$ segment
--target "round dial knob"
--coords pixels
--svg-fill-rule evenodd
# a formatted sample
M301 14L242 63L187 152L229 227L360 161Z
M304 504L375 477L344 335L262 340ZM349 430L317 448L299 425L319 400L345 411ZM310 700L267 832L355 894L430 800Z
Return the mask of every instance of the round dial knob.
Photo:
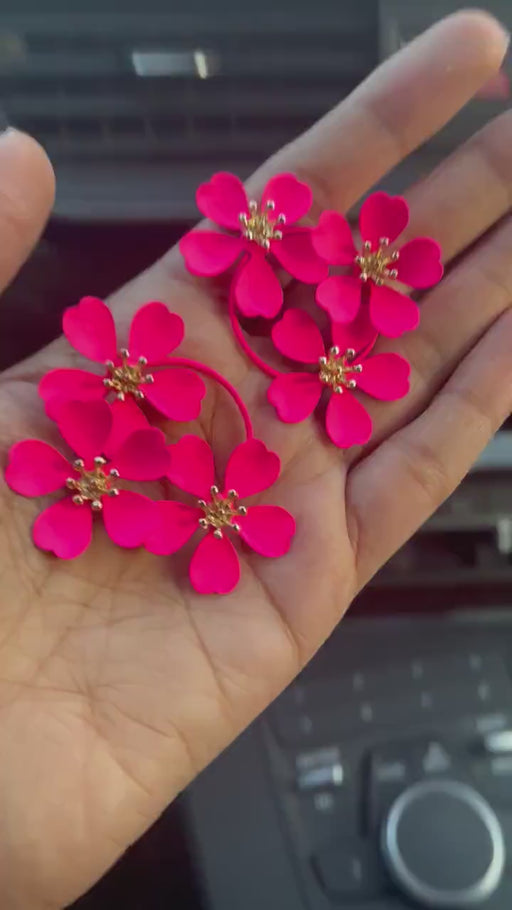
M500 823L492 808L476 790L462 783L450 780L421 781L402 793L393 804L382 829L382 849L390 873L403 892L424 906L436 908L463 908L483 902L496 890L502 877L505 863L505 847Z

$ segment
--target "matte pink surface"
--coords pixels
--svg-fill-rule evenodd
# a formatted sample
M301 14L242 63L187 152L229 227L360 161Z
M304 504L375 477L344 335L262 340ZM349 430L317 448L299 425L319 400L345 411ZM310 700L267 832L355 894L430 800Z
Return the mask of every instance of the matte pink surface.
M169 555L176 552L187 543L190 539L199 529L199 520L204 514L202 510L185 504L173 501L161 501L155 504L158 511L157 518L150 534L145 541L146 548L151 552L158 555Z
M417 238L405 244L400 251L400 257L396 264L398 275L398 280L414 288L421 289L430 287L439 282L443 274L443 266L441 262L441 249L438 243L430 238Z
M216 232L203 230L192 230L179 241L179 248L189 271L193 274L205 277L215 276L220 274L233 265L236 260L245 249L245 244L242 238Z
M240 579L240 568L238 556L229 538L225 534L221 539L217 539L209 532L200 542L192 558L189 569L189 575L192 586L198 593L207 594L228 594L235 588Z
M184 324L182 319L177 315L173 313L161 302L148 302L135 313L130 328L128 346L131 359L135 362L140 356L144 357L149 361L154 362L167 356L182 342L184 335Z
M178 443L170 446L170 453L171 459L168 474L169 479L179 488L200 498L209 500L210 496L210 488L215 482L215 468L212 450L206 441L194 435L186 435L181 438Z
M165 437L162 431L154 427L145 429L136 430L124 441L120 449L113 455L112 466L118 469L122 478L134 481L149 481L158 479L167 475L170 464L170 456Z
M276 378L270 385L267 393L268 399L275 408L280 419L287 423L296 423L302 421L311 415L319 403L322 392L322 386L316 373L286 373Z
M352 347L356 352L367 351L373 347L378 337L378 333L370 320L368 304L362 304L354 321L353 322L344 324L333 322L331 326L333 344L339 347L342 352Z
M122 489L117 497L102 497L103 508L102 514L106 531L111 540L116 544L124 548L133 548L142 546L150 534L155 521L156 503L139 493Z
M248 214L249 210L245 189L241 181L237 176L227 172L218 172L207 182L200 185L196 193L197 206L203 215L225 228L236 231L240 228L239 217L241 213Z
M372 421L367 411L354 395L346 389L339 395L331 394L326 413L326 428L331 441L338 447L343 449L358 445L362 445L369 441L372 433Z
M328 278L319 284L316 291L316 300L319 306L326 310L333 321L343 323L350 323L356 318L361 305L362 283L358 277L351 275L336 275Z
M241 312L248 317L262 316L266 318L272 318L276 316L282 307L283 299L283 289L272 267L268 262L262 249L257 247L243 258L237 268L233 279L235 298Z
M307 184L298 180L292 173L282 173L271 178L266 185L262 194L262 208L269 200L274 202L274 218L283 213L286 219L286 225L292 225L305 216L311 207L313 199L311 190Z
M137 430L149 428L150 425L148 420L142 411L132 398L128 397L125 401L114 400L110 405L110 409L112 420L112 425L110 434L105 444L105 452L109 457L118 450L129 436Z
M359 218L359 227L363 241L370 241L374 248L378 246L381 238L387 238L391 245L403 231L409 222L409 209L405 199L399 196L391 196L383 192L376 192L369 196L362 205Z
M40 381L38 391L45 404L46 413L53 419L57 419L59 407L63 402L71 400L92 400L104 397L105 391L102 377L84 370L64 369L55 369L47 373Z
M363 367L362 371L357 377L357 384L358 388L375 398L385 401L397 400L405 396L409 390L410 365L404 358L395 353L380 353L367 358L361 361Z
M34 542L38 548L52 553L62 559L72 559L81 555L91 543L93 518L90 508L76 506L69 497L57 502L45 509L35 520L32 532Z
M202 378L191 370L175 367L156 371L152 374L155 382L144 387L144 393L147 400L161 413L170 419L183 422L196 419L200 414L202 401L206 393L206 388Z
M273 244L272 249L273 254L281 266L298 280L308 284L315 284L328 276L328 266L317 254L312 243L311 228L296 228L284 233L282 240Z
M256 552L261 555L275 558L284 556L288 552L296 529L293 517L281 507L269 505L252 506L245 517L237 519L241 529L240 535L247 545Z
M84 459L90 459L103 454L112 428L112 415L109 405L104 401L74 401L63 403L59 410L57 424L59 431L74 453Z
M104 302L97 298L85 297L78 304L65 310L63 316L63 331L70 344L81 354L88 359L103 363L107 360L116 360L117 351L116 330L112 314Z
M306 312L297 308L289 308L284 314L281 320L275 323L271 333L273 342L277 349L286 357L305 363L318 363L319 358L325 354L323 340L320 330L312 317Z
M320 216L317 227L313 229L312 236L313 245L318 254L327 262L333 265L352 265L357 254L352 236L352 232L349 223L342 215L335 211L325 211Z
M414 330L419 325L420 314L418 305L409 297L390 287L384 286L372 286L371 291L369 308L371 320L376 329L386 336L392 338L399 337L406 332Z
M229 458L226 470L224 486L225 491L235 490L242 499L259 493L267 489L274 484L280 474L280 459L275 453L268 450L262 441L255 439L250 439L236 447Z
M13 491L28 497L34 497L51 493L63 487L70 472L70 465L63 455L47 443L33 439L28 439L13 445L9 453L9 460L5 473L5 478L8 485Z

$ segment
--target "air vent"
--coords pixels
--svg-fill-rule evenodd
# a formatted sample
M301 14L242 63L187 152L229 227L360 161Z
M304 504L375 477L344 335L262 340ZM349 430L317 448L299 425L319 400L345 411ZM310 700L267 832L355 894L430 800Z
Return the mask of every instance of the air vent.
M10 121L40 138L57 165L139 164L166 163L175 169L195 167L202 176L229 161L244 173L307 127L344 96L375 66L378 45L376 3L324 1L310 9L280 2L278 15L270 2L258 4L258 21L252 21L239 10L205 2L202 15L181 13L140 17L129 15L9 17L0 14L0 54L0 100Z

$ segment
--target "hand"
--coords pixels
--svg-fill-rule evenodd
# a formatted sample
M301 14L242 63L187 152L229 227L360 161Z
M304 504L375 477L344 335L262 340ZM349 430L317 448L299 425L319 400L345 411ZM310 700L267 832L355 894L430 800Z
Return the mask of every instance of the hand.
M184 317L188 335L182 353L209 363L234 383L248 404L258 436L281 455L284 473L270 495L296 516L298 533L289 555L277 561L243 557L241 586L227 598L194 596L179 556L165 558L115 549L98 527L91 550L75 562L64 563L33 549L29 527L42 503L13 496L2 483L0 548L0 903L4 910L53 910L79 896L151 823L175 795L271 701L318 649L362 586L453 490L510 410L512 399L512 256L512 224L508 215L512 178L512 118L508 114L498 118L407 194L412 214L410 233L432 235L441 242L448 269L444 281L422 299L420 331L383 346L403 353L412 363L412 389L405 401L373 407L376 441L369 451L341 453L327 442L313 421L292 427L279 423L264 396L267 380L251 367L232 342L224 303L215 298L211 285L188 276L176 250L111 298L118 321L127 324L136 307L158 298ZM347 209L390 168L444 124L500 67L508 40L496 22L485 14L466 12L445 20L381 67L344 102L306 134L272 158L250 181L256 192L271 174L290 169L312 185L317 208ZM52 194L52 172L43 154L29 138L12 132L0 138L0 271L4 286L28 252L45 219ZM70 349L61 341L4 374L0 384L0 440L4 454L13 442L28 436L51 439L51 429L37 395L37 383L44 370L70 364ZM211 391L196 431L219 449L228 432L238 432L228 399Z

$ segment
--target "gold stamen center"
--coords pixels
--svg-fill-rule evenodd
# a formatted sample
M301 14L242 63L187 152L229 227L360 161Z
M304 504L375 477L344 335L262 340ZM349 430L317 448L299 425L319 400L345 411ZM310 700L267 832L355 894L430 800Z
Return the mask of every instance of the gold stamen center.
M106 387L117 393L118 399L123 400L128 393L138 399L142 399L146 396L139 386L153 383L154 379L152 375L145 373L144 369L147 365L147 359L141 356L135 364L129 361L129 352L125 349L120 350L121 364L116 365L111 361L107 361L106 366L109 374L103 381Z
M278 226L284 224L286 220L284 215L280 214L276 217L274 216L275 204L271 199L267 201L264 209L260 209L257 202L253 200L249 202L249 216L245 213L241 213L239 217L242 233L248 240L253 241L265 249L269 251L271 242L282 239L282 232Z
M389 268L389 265L397 261L399 257L399 251L389 251L389 239L384 237L380 239L378 247L373 251L371 241L364 242L362 253L357 256L355 261L360 269L360 277L362 281L373 280L377 286L383 285L385 281L392 280L397 278L397 270L393 268Z
M247 509L243 506L239 505L239 498L238 494L235 490L231 490L224 496L220 494L219 490L216 486L212 486L210 490L211 498L208 502L200 499L198 503L205 516L199 519L200 526L205 530L209 529L210 527L214 529L214 536L218 538L222 538L222 528L227 527L233 528L236 531L240 531L240 526L233 519L247 514Z
M319 377L321 382L333 389L334 393L341 394L344 388L355 389L357 385L357 381L353 378L353 374L361 373L363 368L361 364L352 364L356 352L352 349L348 349L342 356L338 347L334 346L329 349L328 356L324 356L319 359Z
M67 489L74 492L73 501L76 505L81 505L90 501L92 509L99 512L102 508L101 498L106 495L111 496L118 496L119 490L112 484L113 479L119 478L119 472L115 469L111 469L107 475L104 470L105 459L99 456L94 459L94 469L86 469L83 460L79 459L75 461L73 466L80 476L75 478L71 477L66 480Z

